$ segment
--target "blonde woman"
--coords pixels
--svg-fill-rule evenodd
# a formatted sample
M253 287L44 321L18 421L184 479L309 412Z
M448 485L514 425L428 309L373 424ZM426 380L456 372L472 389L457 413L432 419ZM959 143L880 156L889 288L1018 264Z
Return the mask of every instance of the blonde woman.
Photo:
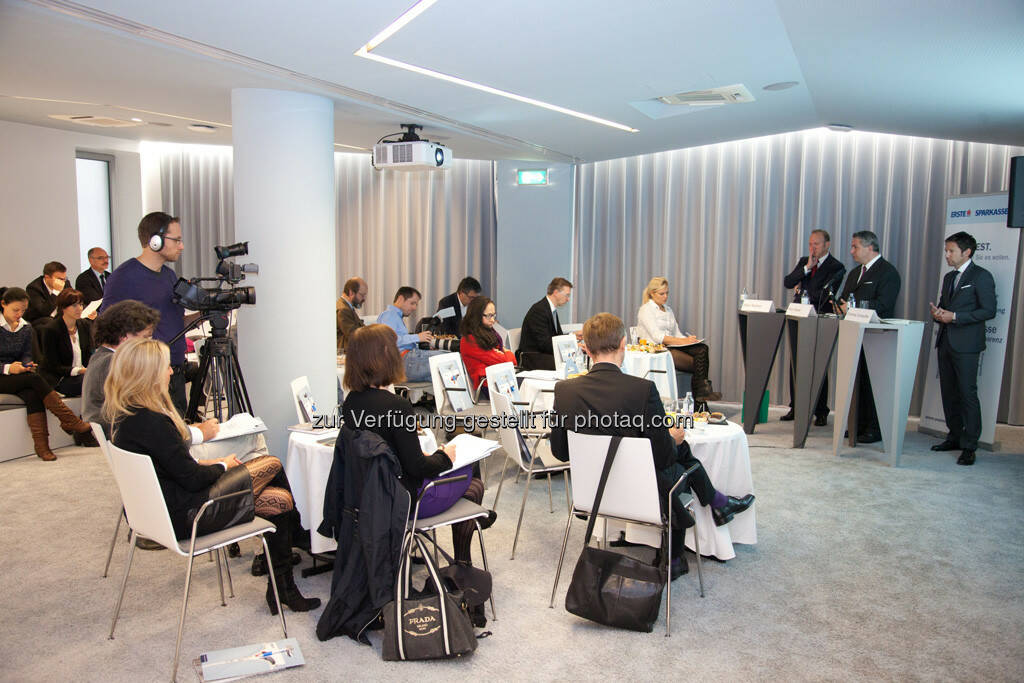
M669 348L676 370L693 373L693 390L694 398L699 401L717 401L721 399L721 394L713 390L712 383L708 376L709 366L709 356L707 344L695 344L696 337L692 335L684 336L680 329L676 318L672 310L667 304L669 293L669 284L665 277L652 277L643 293L643 303L638 311L637 337L668 346L687 344L681 348Z
M276 524L278 530L267 537L281 601L294 611L308 611L320 605L320 599L303 597L295 585L291 562L291 518L295 504L288 490L271 484L282 468L280 461L273 456L260 456L241 465L234 455L201 464L192 458L187 447L188 428L173 406L168 390L172 373L169 348L163 341L137 337L121 344L114 355L104 387L105 399L102 415L111 426L112 442L121 449L150 456L178 539L189 539L195 513L211 496L210 489L226 470L244 466L251 478L256 514ZM271 612L276 614L276 606L268 577L267 602ZM204 528L200 520L199 533L211 533L218 529Z

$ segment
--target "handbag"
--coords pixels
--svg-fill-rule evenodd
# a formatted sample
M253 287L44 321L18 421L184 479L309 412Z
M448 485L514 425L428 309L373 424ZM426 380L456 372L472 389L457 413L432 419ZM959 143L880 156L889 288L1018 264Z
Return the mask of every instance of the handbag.
M209 500L228 494L247 491L247 495L238 495L215 502L207 508L200 518L196 531L196 536L202 536L227 528L252 521L255 517L254 500L251 477L246 467L236 466L225 471L213 484L209 490ZM192 525L201 507L188 510L188 525Z
M383 607L384 633L382 656L385 661L416 660L450 658L471 654L478 647L464 598L460 591L450 589L442 578L421 537L411 530L409 543L416 542L424 561L429 575L420 595L407 595L404 586L408 583L412 552L404 551L395 589L395 600ZM435 590L428 593L431 584Z
M637 631L651 632L658 616L667 576L665 560L658 566L615 552L588 546L598 514L602 496L621 438L616 436L611 439L597 490L585 537L584 546L575 568L565 601L566 610L576 615L605 625Z

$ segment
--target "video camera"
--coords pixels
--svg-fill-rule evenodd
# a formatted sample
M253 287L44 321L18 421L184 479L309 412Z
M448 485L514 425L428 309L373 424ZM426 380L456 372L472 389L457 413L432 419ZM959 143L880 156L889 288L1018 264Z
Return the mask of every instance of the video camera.
M225 311L237 309L244 304L255 305L255 288L250 286L242 287L234 286L244 279L246 273L259 274L259 266L253 263L239 264L226 260L234 257L248 254L248 242L244 242L225 246L215 246L214 251L219 260L214 277L201 277L189 279L179 278L173 289L175 302L195 311ZM202 282L214 282L215 286L203 287Z

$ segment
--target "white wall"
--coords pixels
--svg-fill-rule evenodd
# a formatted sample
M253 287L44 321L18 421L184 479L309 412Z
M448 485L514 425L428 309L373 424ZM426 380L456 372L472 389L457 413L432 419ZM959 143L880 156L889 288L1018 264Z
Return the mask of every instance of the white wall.
M83 252L94 245L80 245L78 235L75 157L78 150L109 154L115 157L112 173L112 267L140 251L134 232L142 215L142 196L140 162L137 142L102 136L0 121L0 232L4 247L0 251L0 285L22 287L41 274L43 264L51 260L60 261L68 267L71 281L77 276Z
M498 317L503 327L519 328L528 307L545 295L547 283L554 277L560 276L572 280L572 243L575 169L573 165L530 162L498 161L497 166L497 258L496 291L492 295L499 305ZM533 169L548 168L549 185L544 186L517 186L517 169ZM559 313L560 321L570 322L569 310Z

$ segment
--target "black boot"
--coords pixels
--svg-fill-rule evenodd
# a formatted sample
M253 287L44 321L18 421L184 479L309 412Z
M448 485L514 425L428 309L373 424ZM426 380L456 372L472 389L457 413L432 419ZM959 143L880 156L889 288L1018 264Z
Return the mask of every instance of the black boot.
M268 518L277 528L277 532L266 537L280 602L296 612L305 612L319 607L321 603L320 598L307 598L302 595L295 583L291 561L292 511ZM277 606L274 599L271 577L268 576L268 585L266 595L267 603L272 614L277 615Z

